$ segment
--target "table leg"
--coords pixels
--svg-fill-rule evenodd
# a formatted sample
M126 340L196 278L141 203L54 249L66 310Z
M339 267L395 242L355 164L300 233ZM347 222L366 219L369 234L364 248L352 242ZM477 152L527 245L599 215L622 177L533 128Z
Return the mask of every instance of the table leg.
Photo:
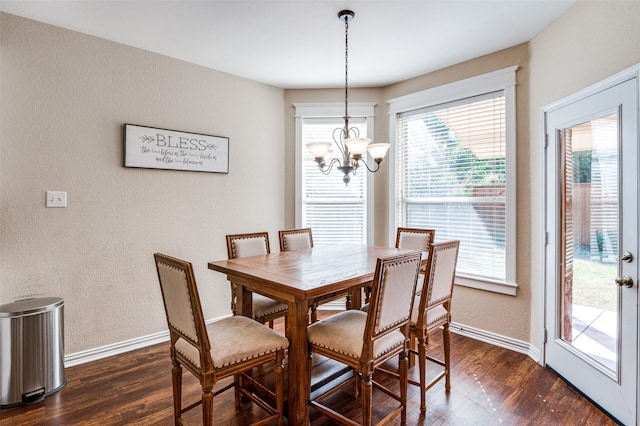
M354 309L358 310L360 309L362 305L362 301L361 296L362 291L360 287L356 287L358 288L353 288L349 291L349 295L348 300L347 309Z
M307 336L308 314L308 300L295 301L288 304L288 335L290 340L290 344L288 354L289 360L288 365L289 389L288 393L289 401L288 423L291 425L309 425L309 408L308 401L310 397L310 370L308 367L308 349Z
M239 310L238 314L251 318L253 318L252 305L252 291L247 290L245 286L240 284L236 284L236 288L237 306Z

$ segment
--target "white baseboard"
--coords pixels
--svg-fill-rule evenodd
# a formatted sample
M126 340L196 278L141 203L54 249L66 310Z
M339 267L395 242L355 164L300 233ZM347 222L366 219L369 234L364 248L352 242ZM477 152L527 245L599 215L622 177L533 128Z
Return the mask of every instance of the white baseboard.
M157 333L109 345L70 354L65 356L64 363L66 368L105 358L156 344L165 342L169 340L169 330Z
M528 356L538 363L540 362L540 354L538 348L532 347L530 343L501 335L476 328L458 323L452 322L450 326L451 332L500 347L524 354Z
M169 341L169 334L167 330L149 335L71 354L65 356L64 363L66 368L105 358L149 346ZM526 342L483 330L454 322L450 327L451 332L490 344L508 349L528 356L538 363L540 362L540 354L538 349ZM344 300L337 300L322 305L318 308L325 310L344 310ZM224 317L207 320L207 323L211 323Z
M64 360L65 368L74 366L120 354L153 345L169 341L169 332L167 330L160 332L108 345L71 354L65 356ZM205 321L208 324L231 315L229 315Z

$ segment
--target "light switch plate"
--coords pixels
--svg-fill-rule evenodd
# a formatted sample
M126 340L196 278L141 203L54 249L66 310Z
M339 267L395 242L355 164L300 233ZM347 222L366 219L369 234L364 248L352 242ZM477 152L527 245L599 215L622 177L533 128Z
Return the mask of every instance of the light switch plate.
M66 208L67 202L67 193L64 191L47 191L46 200L46 208Z

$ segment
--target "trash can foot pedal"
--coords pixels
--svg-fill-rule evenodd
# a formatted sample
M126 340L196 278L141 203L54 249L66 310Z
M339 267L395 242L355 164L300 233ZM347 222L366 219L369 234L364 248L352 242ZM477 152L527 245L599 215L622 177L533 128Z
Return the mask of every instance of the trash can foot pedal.
M41 401L44 400L45 396L45 390L44 388L40 388L40 389L28 392L23 394L22 396L22 400L23 404L27 405L36 403Z

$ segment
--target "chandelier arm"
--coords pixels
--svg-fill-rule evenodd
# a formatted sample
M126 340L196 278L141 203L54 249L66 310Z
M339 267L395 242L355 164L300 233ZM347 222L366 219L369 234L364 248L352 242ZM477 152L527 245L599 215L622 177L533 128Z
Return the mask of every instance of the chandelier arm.
M340 160L336 158L332 158L328 166L325 164L318 164L320 170L324 175L328 175L331 171L335 163L340 163Z
M381 161L376 161L375 163L376 165L374 169L370 168L369 164L364 160L361 159L357 162L359 163L363 163L369 172L375 173L376 172L380 169L380 165Z
M341 153L341 156L344 157L345 153L345 148L343 140L344 140L344 129L342 128L336 128L333 130L332 137L334 141ZM337 138L336 136L336 132L339 132Z

